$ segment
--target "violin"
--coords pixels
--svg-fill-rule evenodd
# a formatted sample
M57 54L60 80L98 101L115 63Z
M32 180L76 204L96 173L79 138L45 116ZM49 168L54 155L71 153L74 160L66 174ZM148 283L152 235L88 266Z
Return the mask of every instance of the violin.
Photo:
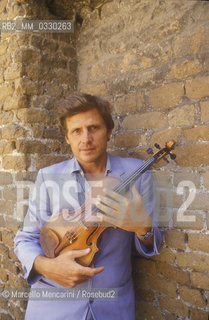
M53 258L70 250L77 250L91 248L90 252L86 255L77 259L77 262L84 266L90 266L92 263L96 253L99 251L99 239L101 238L101 234L110 226L104 226L97 222L89 222L83 219L86 215L86 211L89 210L88 204L84 203L80 208L74 211L63 212L49 219L41 229L40 236L40 245L47 257ZM155 147L160 150L154 153L150 147L147 151L151 156L132 172L122 181L112 177L106 177L103 179L104 185L111 187L112 190L122 195L126 194L129 187L145 172L155 163L162 159L162 158L167 161L166 155L170 155L171 159L175 159L176 155L171 152L174 148L176 144L175 140L171 140L166 143L164 148L162 148L156 143ZM92 216L96 216L96 213L100 211L94 204L91 208L90 207Z

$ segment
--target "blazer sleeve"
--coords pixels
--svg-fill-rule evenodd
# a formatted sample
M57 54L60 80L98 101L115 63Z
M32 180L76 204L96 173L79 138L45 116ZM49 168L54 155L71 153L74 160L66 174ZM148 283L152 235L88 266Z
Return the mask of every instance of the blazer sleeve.
M135 233L135 246L139 254L143 256L148 258L148 257L159 254L159 250L162 240L162 235L160 230L158 226L157 212L156 207L156 200L154 184L150 171L146 171L136 182L136 186L143 200L143 204L146 211L150 216L152 219L152 226L154 230L154 234L153 247L148 249L140 240Z
M41 169L38 173L36 180L35 185L31 199L29 201L29 207L26 215L24 221L22 229L18 230L14 240L14 251L21 263L25 274L24 275L25 278L30 285L34 283L39 280L43 276L36 274L33 270L33 265L35 258L39 255L45 255L40 245L39 237L41 228L44 223L48 218L51 213L50 210L49 198L43 177L42 171Z

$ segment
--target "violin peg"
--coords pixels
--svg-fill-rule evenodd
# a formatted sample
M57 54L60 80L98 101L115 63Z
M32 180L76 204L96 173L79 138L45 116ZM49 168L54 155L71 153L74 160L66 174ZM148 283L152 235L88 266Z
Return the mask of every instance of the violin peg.
M153 152L152 148L148 148L147 151L148 154L153 154Z
M156 143L154 145L157 149L161 149L160 145Z
M176 155L171 153L170 152L170 157L173 161L174 160L176 159Z
M163 156L163 160L167 162L168 163L169 163L168 159L164 157Z

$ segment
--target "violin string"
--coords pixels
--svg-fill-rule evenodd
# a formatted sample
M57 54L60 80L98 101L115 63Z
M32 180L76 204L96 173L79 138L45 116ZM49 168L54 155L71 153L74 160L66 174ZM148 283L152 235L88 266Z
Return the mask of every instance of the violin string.
M146 163L139 168L138 168L126 179L114 189L113 190L119 193L123 191L124 187L125 188L132 182L136 179L137 179L139 175L143 173L143 171L148 169L150 165L154 162L155 159L153 158L151 158L147 160Z
M121 183L113 189L115 192L120 193L132 182L136 179L152 165L152 163L154 163L156 159L155 157L152 157L145 161L144 165L143 165L138 168L131 174ZM78 233L77 231L76 236L77 237L83 233L83 231L84 227L82 225L83 223L79 221L80 228L78 228ZM75 210L76 213L76 211L80 212L78 215L79 217L84 210L84 214L85 212L85 206L84 204L79 208ZM92 209L92 213L95 213L99 211L99 209L94 205ZM99 224L95 224L97 225L93 227L97 228L96 229L98 228ZM81 231L79 231L80 230L81 228Z
M155 161L155 158L151 157L153 158L149 158L143 165L138 168L127 178L121 183L112 190L118 193L120 193L133 181L141 174L143 173L143 171L148 169L151 164ZM76 232L76 236L78 236L82 233L84 228L81 221L78 222L78 223L80 227L79 227L77 234ZM80 208L76 209L75 212L76 214L76 211L80 212L76 217L77 218L82 214L83 210L81 211L81 208L84 207L83 209L85 209L84 203ZM92 209L92 213L96 213L100 210L94 205ZM98 223L95 227L96 228L98 227ZM81 227L81 231L79 231L79 230ZM85 210L84 211L85 213Z
M141 166L138 168L129 176L121 183L112 190L116 192L120 194L121 194L124 189L132 182L134 181L143 173L155 162L156 158L157 157L151 157ZM83 223L79 221L80 228L79 228L77 233L76 234L77 238L80 234L82 234L84 228L83 225L85 223ZM76 216L80 216L83 211L84 211L85 214L85 206L84 203L81 207L74 211L77 212L75 211L81 212ZM92 213L96 213L100 210L94 205L92 209ZM98 228L99 224L96 224L95 228ZM79 230L81 227L81 231L79 233Z

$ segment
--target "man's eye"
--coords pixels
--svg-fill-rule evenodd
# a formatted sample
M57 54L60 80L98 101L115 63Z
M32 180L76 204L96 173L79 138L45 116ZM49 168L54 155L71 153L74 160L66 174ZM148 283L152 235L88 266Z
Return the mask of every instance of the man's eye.
M80 129L75 129L74 128L73 133L78 134L80 131Z
M99 126L91 126L90 130L91 129L93 131L99 128L97 127Z

